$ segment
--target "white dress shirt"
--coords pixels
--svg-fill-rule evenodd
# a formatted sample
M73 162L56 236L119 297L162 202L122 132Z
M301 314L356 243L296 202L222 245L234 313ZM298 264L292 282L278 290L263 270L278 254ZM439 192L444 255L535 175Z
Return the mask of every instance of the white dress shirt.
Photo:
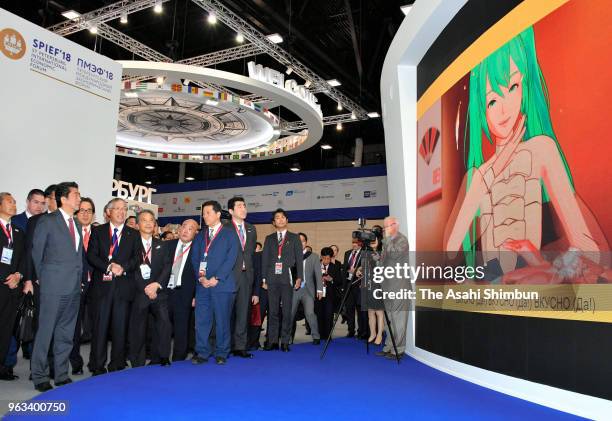
M73 216L72 215L68 215L62 208L59 208L60 211L64 219L69 231L70 231L70 224L69 219L73 218L72 219L72 221L74 229L75 243L76 250L77 252L79 247L80 241L80 236L78 235L76 223Z
M184 254L182 258L181 265L178 274L178 279L174 279L175 287L181 286L183 270L188 259L189 252L187 251L189 247L191 247L192 242L184 243L180 240L179 240L176 247L173 262L174 267L174 261L180 256L181 245L183 245L183 250Z

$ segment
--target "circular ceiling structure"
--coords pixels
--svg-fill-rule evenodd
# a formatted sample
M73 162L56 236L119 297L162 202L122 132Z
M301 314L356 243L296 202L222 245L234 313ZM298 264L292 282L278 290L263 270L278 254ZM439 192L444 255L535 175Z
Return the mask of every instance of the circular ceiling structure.
M124 81L120 102L116 147L116 154L149 159L184 161L250 161L267 159L290 155L306 149L317 143L323 132L322 115L317 107L289 89L244 76L217 70L180 64L132 61L122 61L124 77L150 77L154 75L162 84ZM227 92L232 89L248 92L272 100L274 108L280 106L288 109L304 121L306 128L298 133L280 132L280 119L263 105ZM217 89L180 84L181 79L225 87Z

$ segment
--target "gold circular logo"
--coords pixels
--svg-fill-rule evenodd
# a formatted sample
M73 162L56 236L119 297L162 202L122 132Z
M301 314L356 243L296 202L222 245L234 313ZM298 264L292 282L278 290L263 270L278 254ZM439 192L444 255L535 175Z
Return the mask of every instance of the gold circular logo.
M6 28L0 31L0 49L5 56L11 59L16 60L22 58L26 51L26 42L22 35L14 29L10 28Z

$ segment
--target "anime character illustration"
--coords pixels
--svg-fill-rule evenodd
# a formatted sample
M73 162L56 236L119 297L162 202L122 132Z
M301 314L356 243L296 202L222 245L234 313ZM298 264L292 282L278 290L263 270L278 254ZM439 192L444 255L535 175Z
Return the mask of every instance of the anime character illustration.
M555 215L555 222L564 241L557 245L558 251L577 250L585 252L597 252L608 247L604 236L591 213L575 192L570 169L556 137L550 118L547 86L537 59L533 27L529 27L497 50L472 69L469 79L469 97L466 140L467 170L444 233L444 246L447 251L456 253L463 249L467 264L474 265L477 241L479 240L483 263L498 267L499 276L517 270L518 256L522 253L541 250L543 231L543 205L549 203ZM494 145L494 153L485 161L482 145L487 141Z

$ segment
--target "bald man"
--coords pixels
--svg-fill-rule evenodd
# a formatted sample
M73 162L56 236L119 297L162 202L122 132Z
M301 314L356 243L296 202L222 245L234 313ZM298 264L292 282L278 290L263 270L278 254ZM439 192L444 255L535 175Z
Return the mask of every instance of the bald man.
M409 244L406 236L399 232L400 227L397 218L392 215L384 219L383 227L384 233L382 256L382 265L385 267L394 267L398 264L403 265L409 263ZM385 300L384 306L389 318L396 344L399 357L402 358L405 352L408 319L409 303L405 300ZM403 288L411 288L410 281L405 279L393 277L385 277L382 284L383 291L398 291ZM376 354L392 359L396 358L391 338L389 334L388 326L385 326L386 334L386 340L383 351Z
M169 283L169 313L173 328L174 344L173 348L172 361L181 361L187 359L188 345L189 320L192 307L192 301L195 295L195 288L196 284L195 271L192 266L191 260L191 248L192 242L198 230L198 223L191 218L183 222L178 231L179 239L168 241L168 249L172 256L172 270Z

